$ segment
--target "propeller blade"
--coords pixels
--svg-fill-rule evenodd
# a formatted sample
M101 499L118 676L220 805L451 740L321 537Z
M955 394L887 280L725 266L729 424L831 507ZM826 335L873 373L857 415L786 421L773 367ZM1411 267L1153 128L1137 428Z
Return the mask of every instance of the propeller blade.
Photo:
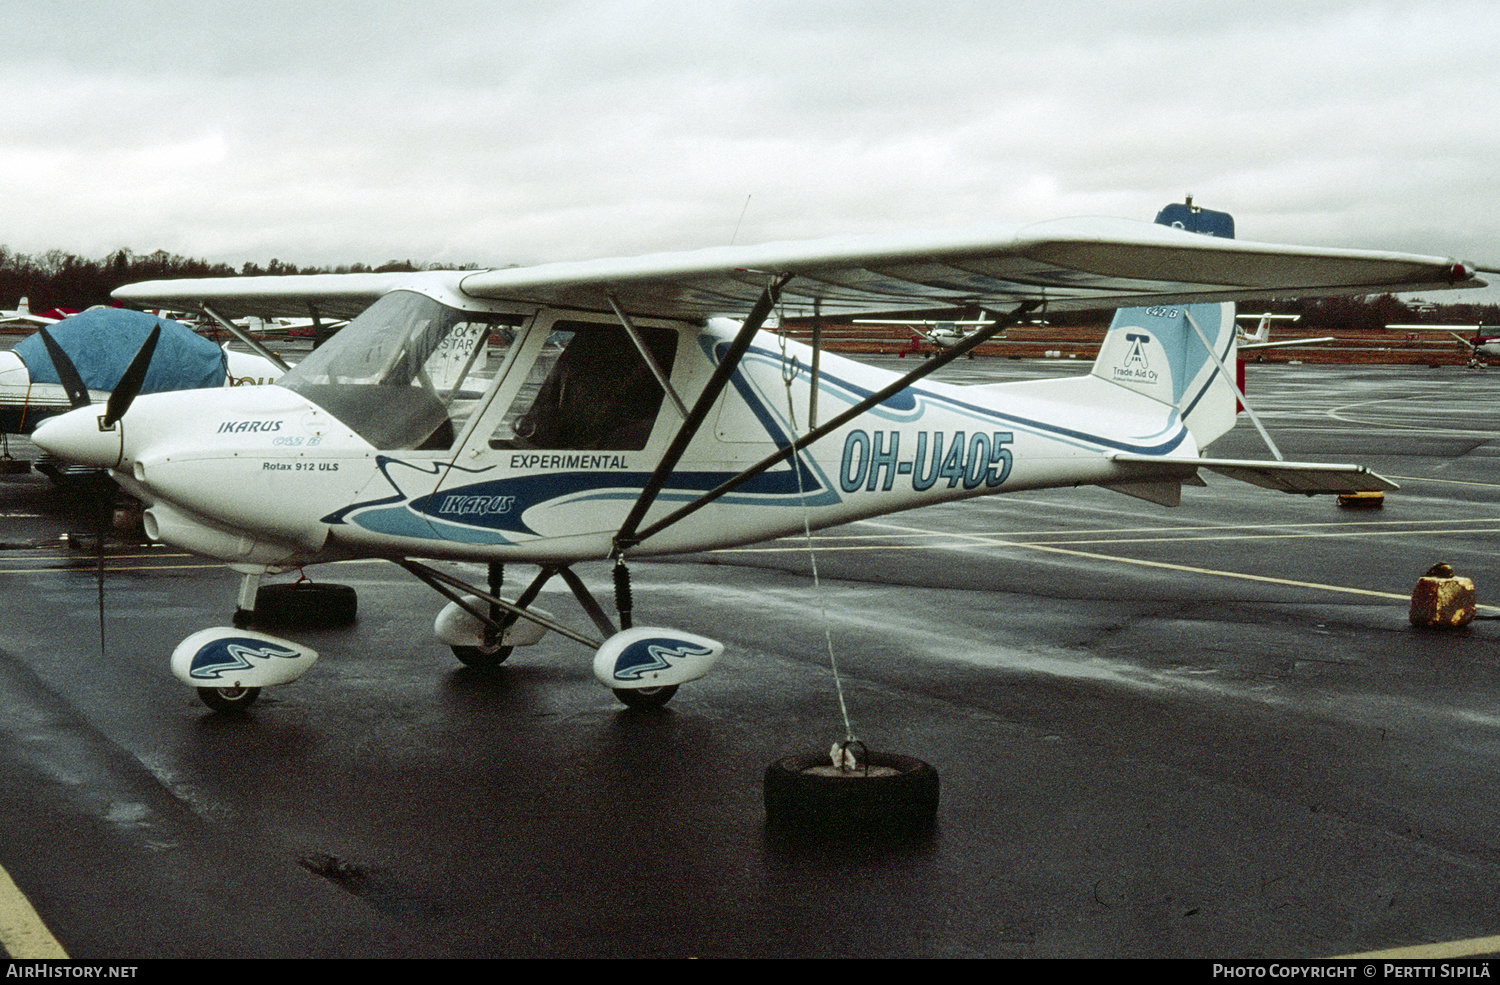
M105 413L101 419L101 426L105 429L110 428L123 417L141 389L162 328L158 323L152 330L119 380L107 401Z
M99 513L96 548L97 556L96 579L100 649L101 657L106 656L105 623L105 599L104 568L105 541L113 516L114 484L101 475L97 492L98 498L97 508Z
M68 396L72 409L90 406L91 402L88 390L71 359L45 328L40 328L39 333L58 378Z

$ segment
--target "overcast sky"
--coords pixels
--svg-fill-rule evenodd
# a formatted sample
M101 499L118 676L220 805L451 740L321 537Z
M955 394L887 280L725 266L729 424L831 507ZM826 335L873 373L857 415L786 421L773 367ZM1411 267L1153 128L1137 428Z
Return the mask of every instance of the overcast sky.
M0 125L0 244L26 254L57 248L94 258L123 247L219 260L331 265L396 259L501 265L864 232L1103 214L1144 219L1190 192L1198 204L1234 213L1241 239L1446 254L1500 267L1500 5L1491 0L1262 0L1258 2L723 0L289 2L0 0Z

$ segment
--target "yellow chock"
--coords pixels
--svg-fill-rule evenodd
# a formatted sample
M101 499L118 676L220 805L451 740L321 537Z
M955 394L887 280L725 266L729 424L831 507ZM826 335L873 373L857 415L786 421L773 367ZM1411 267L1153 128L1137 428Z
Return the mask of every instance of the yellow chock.
M1457 628L1467 624L1476 616L1475 587L1472 579L1455 576L1450 564L1440 563L1431 568L1419 580L1411 597L1410 620L1414 626L1433 628Z
M1351 508L1379 508L1383 506L1384 496L1383 491L1361 491L1339 494L1337 498L1337 503L1340 507Z

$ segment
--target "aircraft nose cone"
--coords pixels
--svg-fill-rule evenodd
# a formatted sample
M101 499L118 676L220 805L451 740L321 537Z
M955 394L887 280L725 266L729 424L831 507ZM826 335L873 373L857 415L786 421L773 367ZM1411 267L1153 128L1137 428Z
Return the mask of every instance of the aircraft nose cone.
M49 419L41 423L32 434L32 440L39 448L61 460L74 464L108 468L116 466L121 459L123 431L118 423L111 431L100 431L99 418L103 408L84 407Z

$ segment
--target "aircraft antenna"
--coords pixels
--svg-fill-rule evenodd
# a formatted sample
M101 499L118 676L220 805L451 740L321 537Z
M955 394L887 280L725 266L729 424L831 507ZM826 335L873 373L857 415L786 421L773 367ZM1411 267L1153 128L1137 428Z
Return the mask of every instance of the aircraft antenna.
M733 245L737 236L738 232L748 208L752 195L747 195L744 205L728 245Z

